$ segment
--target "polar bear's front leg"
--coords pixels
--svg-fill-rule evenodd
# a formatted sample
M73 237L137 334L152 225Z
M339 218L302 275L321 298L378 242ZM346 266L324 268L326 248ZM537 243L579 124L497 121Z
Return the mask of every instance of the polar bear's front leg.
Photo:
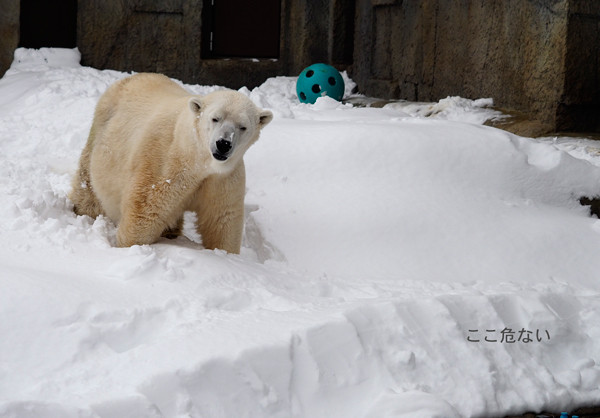
M192 209L197 214L197 231L201 235L204 247L208 249L221 249L231 253L239 254L241 247L244 215L245 169L242 162L232 173L225 175L214 175L207 178L200 188Z
M135 245L145 245L154 243L160 235L160 232L156 235L155 230L154 223L139 219L131 219L131 217L124 217L118 227L117 232L117 247L129 247Z
M165 231L178 228L182 213L182 202L184 198L178 193L179 185L168 179L154 182L140 181L135 182L126 200L122 202L121 217L117 231L117 246L122 247L155 243Z
M117 246L122 247L128 247L134 245L142 245L154 243L165 229L165 225L156 214L146 210L142 209L138 211L134 210L126 210L123 214L117 230Z

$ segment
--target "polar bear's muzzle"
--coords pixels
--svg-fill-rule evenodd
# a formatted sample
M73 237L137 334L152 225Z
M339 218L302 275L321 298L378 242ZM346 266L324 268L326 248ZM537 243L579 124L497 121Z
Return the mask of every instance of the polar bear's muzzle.
M222 137L221 139L217 140L215 144L215 149L212 154L215 159L219 161L224 161L228 159L232 150L233 146L231 141Z

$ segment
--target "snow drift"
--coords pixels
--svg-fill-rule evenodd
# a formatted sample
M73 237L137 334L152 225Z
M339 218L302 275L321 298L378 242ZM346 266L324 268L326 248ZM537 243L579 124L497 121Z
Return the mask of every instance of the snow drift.
M481 124L496 113L486 108L490 101L450 98L435 104L395 104L381 109L353 107L322 98L313 106L296 102L293 77L277 77L252 90L240 89L259 105L271 109L277 116L247 154L246 228L241 256L203 249L187 223L187 238L124 249L114 248L116 226L104 218L75 217L68 197L70 182L89 129L96 101L108 85L127 74L81 67L77 50L18 50L12 67L0 81L0 339L0 416L31 417L197 417L333 417L426 417L495 416L527 410L568 409L600 400L600 222L578 203L579 197L600 195L600 158L594 144L584 140L528 140ZM186 86L201 95L220 86Z

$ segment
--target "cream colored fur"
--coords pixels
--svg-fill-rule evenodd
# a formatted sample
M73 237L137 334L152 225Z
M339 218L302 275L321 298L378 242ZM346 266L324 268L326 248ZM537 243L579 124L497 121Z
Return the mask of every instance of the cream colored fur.
M204 246L210 249L218 248L234 253L239 253L242 238L245 185L244 153L258 138L261 129L272 120L272 113L258 108L244 94L228 90L215 92L205 96L192 95L167 77L156 74L138 74L122 80L110 87L99 100L87 143L81 154L79 169L74 178L71 199L76 213L93 217L103 214L118 224L117 246L128 246L154 243L161 235L172 237L179 234L185 211L191 210L197 214L197 228L202 237ZM224 138L232 142L227 160L221 161L214 155L217 141Z

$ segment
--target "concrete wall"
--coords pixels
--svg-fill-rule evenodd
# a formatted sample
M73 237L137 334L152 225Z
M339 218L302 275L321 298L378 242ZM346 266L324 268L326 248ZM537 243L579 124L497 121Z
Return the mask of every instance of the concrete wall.
M557 130L566 130L577 129L583 131L591 131L600 132L600 0L570 0L569 17L567 27L567 49L565 57L565 77L563 93L560 98L556 114Z
M299 74L304 67L318 61L339 63L351 59L353 29L348 33L347 26L353 26L353 19L348 19L354 12L353 1L335 0L282 0L280 50L279 58L258 60L238 59L202 59L202 46L206 44L206 39L202 39L202 0L164 0L160 1L144 0L78 0L78 46L82 54L82 64L98 68L107 68L125 71L149 71L160 72L190 83L225 85L232 88L244 86L251 88L260 84L267 78L278 75ZM345 19L340 19L340 9L346 13L341 14Z
M161 72L189 83L224 85L233 88L244 86L251 88L276 75L296 75L305 67L316 62L331 63L341 70L348 69L361 93L382 98L433 101L452 95L472 98L493 97L497 106L523 112L540 123L540 131L569 130L600 131L600 0L281 0L281 16L280 53L278 59L245 60L202 59L207 40L202 31L203 0L78 0L77 45L82 54L82 64L103 69ZM0 76L10 64L19 36L19 0L2 0L0 11Z
M10 66L13 60L14 52L18 45L19 41L19 29L20 1L18 0L2 0L2 4L0 8L0 75L1 77Z
M498 106L527 112L530 117L541 122L544 130L569 129L599 130L600 126L595 119L581 116L598 109L600 94L598 87L598 63L600 2L593 0L507 0L499 1L479 0L429 0L413 1L391 0L358 0L353 74L362 92L379 97L429 101L453 95L471 98L492 97Z
M148 71L164 73L174 77L182 75L185 82L189 82L198 76L196 68L200 58L200 18L201 8L198 1L170 0L159 1L79 0L78 5L77 44L82 56L82 64L97 68L139 72Z

